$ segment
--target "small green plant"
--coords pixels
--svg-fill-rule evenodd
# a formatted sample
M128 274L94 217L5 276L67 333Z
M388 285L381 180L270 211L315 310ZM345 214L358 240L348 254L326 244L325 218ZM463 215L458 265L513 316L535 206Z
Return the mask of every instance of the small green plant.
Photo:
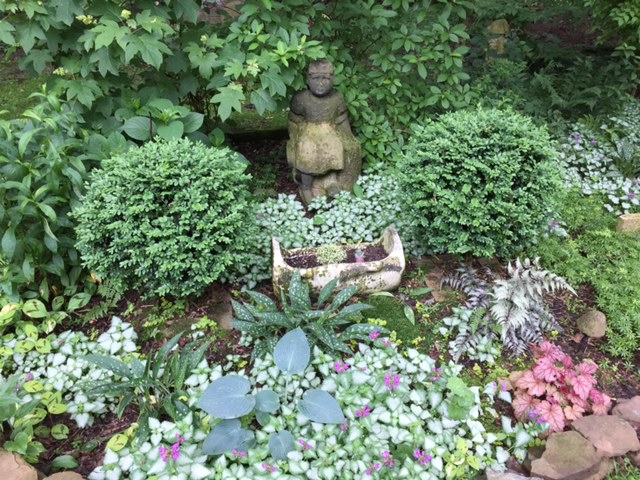
M205 287L220 277L245 247L253 226L249 221L251 209L248 187L249 176L243 174L247 164L238 154L227 149L216 149L184 140L151 142L105 161L102 169L93 173L82 206L73 212L78 221L78 247L85 263L98 277L108 278L123 288L136 288L148 295L181 297L201 293Z
M142 326L143 326L144 334L146 338L155 338L159 333L167 324L170 321L184 316L187 306L185 300L176 300L174 303L164 298L160 300L160 304L152 308Z
M112 373L113 379L87 383L87 393L92 396L113 395L121 398L117 411L120 418L129 404L137 404L140 409L138 421L139 425L138 435L142 440L149 434L149 418L158 418L164 413L177 422L191 411L187 404L185 380L203 359L206 351L211 342L192 342L172 353L183 335L179 333L162 346L157 352L153 352L144 360L140 360L133 355L129 357L129 364L115 357L95 354L85 355L84 360Z
M341 246L333 244L323 245L317 248L316 254L317 260L319 264L323 264L340 263L346 260L347 256L346 252Z
M263 426L268 425L272 415L280 409L280 395L271 389L263 389L254 395L248 394L252 386L249 380L237 375L227 375L216 380L205 389L198 406L213 417L221 420L204 441L203 450L205 454L216 455L233 450L245 451L253 446L255 436L251 430L243 428L240 419L254 412L256 420ZM286 376L303 375L311 360L311 349L302 328L296 328L288 333L279 340L274 349L274 358L276 366ZM312 389L305 392L297 403L298 411L311 421L326 424L343 424L346 419L336 399L324 390ZM290 431L284 429L270 434L269 449L271 456L274 460L285 460L288 453L296 450L296 442Z
M17 453L24 457L29 463L36 463L40 455L45 452L45 446L35 438L51 436L59 441L67 438L69 430L65 424L55 424L50 428L43 423L53 415L60 415L67 411L67 407L63 402L61 392L44 392L39 399L26 400L24 396L43 391L44 386L40 381L34 380L32 374L27 374L24 379L16 374L0 381L0 432L9 431L6 435L7 439L2 446L4 450Z
M243 304L232 300L235 316L232 322L234 327L251 335L256 341L251 359L263 357L267 353L272 352L282 332L290 331L300 327L305 333L310 343L334 354L339 352L350 354L349 341L357 339L367 341L370 333L387 330L368 324L353 324L361 318L360 312L372 307L362 303L353 303L342 308L357 292L358 286L350 286L337 293L331 302L329 302L336 289L338 278L330 282L320 292L315 308L312 304L308 285L303 282L298 272L292 276L287 293L283 288L281 294L282 312L278 308L277 303L265 295L252 291L247 292L252 302Z
M534 125L531 119L511 111L481 110L463 110L441 116L438 121L429 121L416 128L403 156L398 161L399 179L407 213L411 217L425 248L438 253L470 254L482 257L507 256L517 251L537 237L554 205L554 196L560 188L560 173L554 162L556 155L546 130Z
M517 259L514 264L509 263L508 270L509 278L493 280L493 285L478 275L476 269L464 266L452 275L443 278L442 283L467 294L467 300L463 308L453 308L453 315L442 320L448 328L443 328L445 332L452 328L458 331L456 337L450 344L451 352L456 362L465 353L474 359L491 361L498 352L492 350L492 340L500 336L503 346L513 354L519 356L527 351L529 342L536 344L542 342L544 332L561 329L551 313L545 308L544 293L562 290L567 290L575 295L575 291L564 279L541 268L538 259L521 261ZM484 274L493 279L493 273L488 269Z

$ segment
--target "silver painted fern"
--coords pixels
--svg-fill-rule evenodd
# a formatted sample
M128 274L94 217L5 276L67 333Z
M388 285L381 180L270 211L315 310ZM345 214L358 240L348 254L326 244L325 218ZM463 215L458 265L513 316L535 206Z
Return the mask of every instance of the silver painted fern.
M544 332L562 329L545 305L544 294L566 289L575 295L575 292L564 279L541 268L537 258L532 261L516 259L515 264L509 263L507 279L495 279L491 288L488 282L477 275L477 270L464 266L457 270L454 274L443 279L442 284L463 291L468 297L463 309L455 309L453 316L444 320L446 326L457 330L457 338L450 344L452 357L457 360L472 347L488 336L494 338L499 336L505 349L517 357L525 353L530 343L536 344L542 342ZM494 275L487 269L484 275L494 279ZM469 324L472 318L474 325Z

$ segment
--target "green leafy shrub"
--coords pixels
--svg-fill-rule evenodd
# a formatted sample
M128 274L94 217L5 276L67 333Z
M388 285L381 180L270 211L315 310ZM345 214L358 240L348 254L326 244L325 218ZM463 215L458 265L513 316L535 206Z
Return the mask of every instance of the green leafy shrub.
M309 61L325 56L336 63L336 89L344 94L366 154L381 161L401 148L410 125L430 112L465 106L469 101L468 74L463 71L463 59L468 50L465 20L473 5L467 1L385 0L378 2L363 0L330 3L307 0L288 2L252 0L242 1L235 19L224 18L224 9L194 0L123 2L95 0L75 0L60 8L56 2L14 1L0 2L0 44L23 49L22 67L37 73L54 66L55 86L77 103L91 121L107 132L126 125L125 132L135 138L146 139L149 122L160 137L191 135L203 118L192 113L204 113L204 119L227 120L231 113L251 104L259 114L285 109L294 91L305 89L304 74ZM173 103L161 113L151 108L155 98ZM203 20L217 11L221 21ZM176 106L190 107L191 113L176 111Z
M252 208L248 198L248 176L244 174L246 163L235 153L227 149L212 149L184 139L149 144L103 162L103 168L92 175L83 204L73 213L78 220L78 248L82 253L85 264L100 277L119 282L123 287L140 289L149 294L161 296L169 294L180 297L199 293L225 271L245 245L245 238L251 233L251 225L246 223Z
M371 308L368 304L354 303L343 307L357 292L358 286L350 286L337 293L329 304L329 301L337 286L337 279L330 282L320 292L315 309L312 304L308 285L301 280L300 274L296 273L291 279L287 293L283 288L281 292L282 313L275 302L261 293L251 291L247 292L252 302L243 304L232 301L235 317L232 322L233 327L249 334L256 339L252 358L260 358L273 351L281 333L300 327L306 334L311 344L335 354L342 353L352 353L348 345L351 340L367 340L369 334L378 330L387 331L372 324L354 324L359 317L359 312ZM338 335L338 331L345 326L347 327Z
M125 151L128 147L121 134L115 134L108 139L89 132L80 127L83 120L69 104L44 91L33 95L40 101L33 108L24 112L22 120L0 120L0 225L1 239L0 262L0 289L12 301L18 301L27 289L36 290L43 299L49 300L50 290L71 289L82 284L86 275L75 247L75 222L69 215L72 208L78 205L89 170L111 151Z
M559 171L553 162L555 154L546 131L534 125L530 119L514 112L493 110L471 110L443 115L438 121L428 121L425 125L417 127L406 151L398 163L399 179L407 207L425 247L439 253L471 254L477 256L509 255L534 239L553 206L554 193L560 186Z

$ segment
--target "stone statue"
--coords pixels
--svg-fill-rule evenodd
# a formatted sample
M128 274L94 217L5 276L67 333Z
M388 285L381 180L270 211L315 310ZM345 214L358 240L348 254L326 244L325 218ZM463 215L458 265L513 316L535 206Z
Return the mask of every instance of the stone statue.
M289 117L289 133L290 139L287 145L287 161L293 167L294 179L298 186L303 201L306 205L315 197L325 195L331 198L335 196L341 191L351 191L359 176L362 164L360 143L353 135L349 125L347 108L343 95L333 90L334 76L334 68L331 62L322 60L310 63L307 78L308 90L296 93L291 102Z

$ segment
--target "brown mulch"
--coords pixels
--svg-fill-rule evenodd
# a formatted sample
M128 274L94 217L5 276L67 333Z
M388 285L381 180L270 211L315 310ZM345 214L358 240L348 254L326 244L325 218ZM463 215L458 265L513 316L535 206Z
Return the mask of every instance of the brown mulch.
M361 246L358 248L345 248L346 256L347 254L345 261L340 263L356 263L356 259L355 254L358 249L362 251L364 255L363 257L366 262L382 260L388 256L388 255L383 246L367 244ZM312 251L304 251L293 254L284 258L285 262L289 265L296 268L313 268L319 266L316 254Z

